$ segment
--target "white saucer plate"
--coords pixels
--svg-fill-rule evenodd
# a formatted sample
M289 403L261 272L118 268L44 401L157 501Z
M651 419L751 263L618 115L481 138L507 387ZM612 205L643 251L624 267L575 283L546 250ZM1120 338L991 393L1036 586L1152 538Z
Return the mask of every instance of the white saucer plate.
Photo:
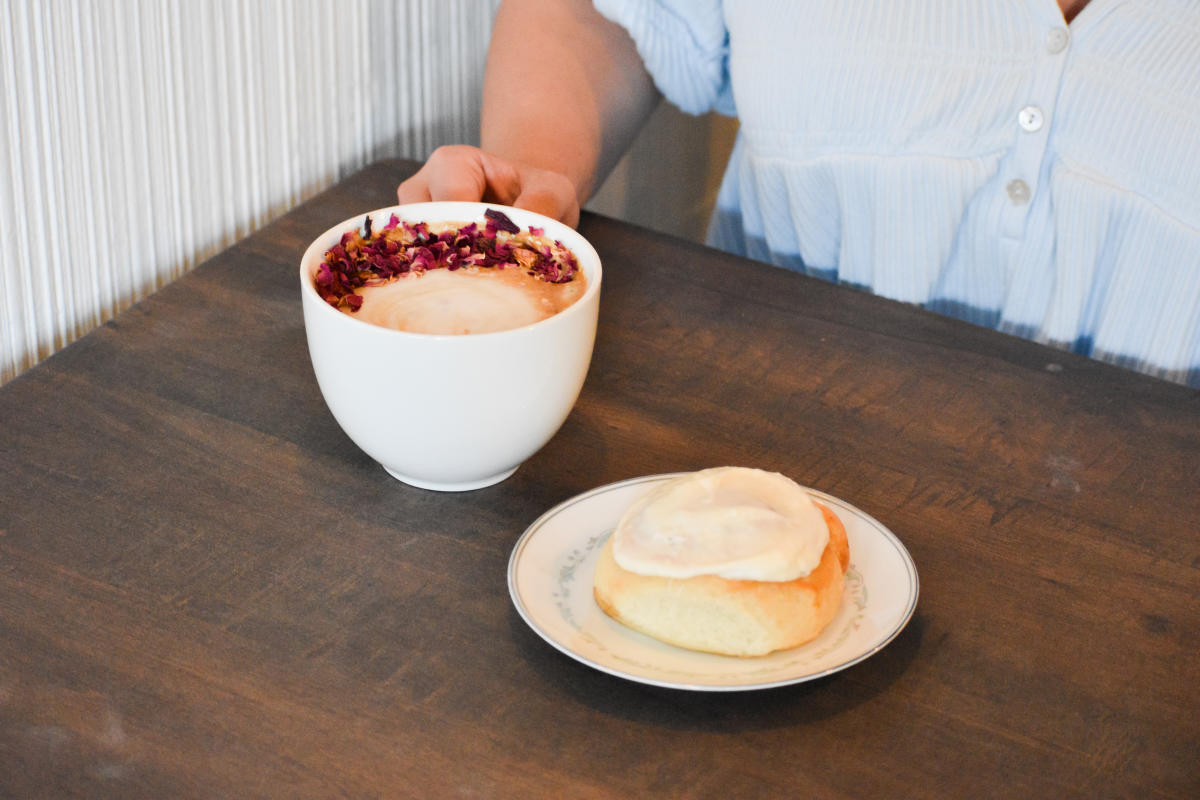
M846 528L851 557L842 604L833 621L816 639L799 647L756 658L737 658L691 651L665 644L628 628L608 617L596 604L591 591L598 553L627 507L656 484L677 476L669 474L635 478L597 488L561 503L538 518L517 541L508 564L509 592L519 613L535 632L568 656L601 671L630 680L661 687L700 691L741 691L789 685L826 676L865 660L897 637L915 611L918 595L918 577L914 562L900 540L882 524L845 501L809 488L809 493L836 513Z

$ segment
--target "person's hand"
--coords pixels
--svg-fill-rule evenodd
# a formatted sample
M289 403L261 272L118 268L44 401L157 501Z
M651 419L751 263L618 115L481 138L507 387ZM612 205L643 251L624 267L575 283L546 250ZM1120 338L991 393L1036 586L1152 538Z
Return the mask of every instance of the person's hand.
M398 186L397 195L400 204L430 201L455 200L492 202L530 210L563 222L573 227L579 222L580 208L575 186L561 173L515 162L471 146L451 145L437 148L419 171Z

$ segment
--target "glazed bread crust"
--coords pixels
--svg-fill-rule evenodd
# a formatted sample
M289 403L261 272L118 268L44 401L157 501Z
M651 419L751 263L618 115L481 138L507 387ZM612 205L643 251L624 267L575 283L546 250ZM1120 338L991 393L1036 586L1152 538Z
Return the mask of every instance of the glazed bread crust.
M849 558L848 543L843 523L828 507L818 504L829 530L829 540L818 566L808 575L788 582L737 580L708 575L680 579L638 574L621 568L613 558L611 536L601 552L594 581L594 598L602 610L622 624L675 646L725 655L752 657L794 647L814 639L835 616L840 605Z

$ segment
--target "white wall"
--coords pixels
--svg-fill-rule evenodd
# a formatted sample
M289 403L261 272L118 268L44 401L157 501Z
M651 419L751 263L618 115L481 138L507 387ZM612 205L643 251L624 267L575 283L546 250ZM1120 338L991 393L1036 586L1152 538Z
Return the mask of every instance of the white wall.
M494 0L0 0L0 373L2 383L304 199L371 161L392 155L423 159L439 143L477 141L479 95ZM702 236L704 202L716 185L704 165L666 160L687 140L692 148L709 147L709 129L664 108L591 207L679 235ZM673 175L685 182L657 201L658 184Z
M0 381L7 380L140 298L346 174L382 156L423 157L439 142L476 139L479 87L495 0L76 0L1 0L0 16Z

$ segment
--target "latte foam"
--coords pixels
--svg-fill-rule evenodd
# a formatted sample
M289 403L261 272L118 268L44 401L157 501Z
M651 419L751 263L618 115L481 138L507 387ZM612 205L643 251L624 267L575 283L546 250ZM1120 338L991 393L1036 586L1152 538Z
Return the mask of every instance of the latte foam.
M586 288L586 282L581 273L569 283L555 284L528 274L522 268L511 266L504 268L466 268L455 270L440 269L406 274L381 285L363 287L356 291L363 297L361 308L352 314L358 319L392 329L417 333L451 335L478 334L509 330L543 320L565 309L581 296Z

